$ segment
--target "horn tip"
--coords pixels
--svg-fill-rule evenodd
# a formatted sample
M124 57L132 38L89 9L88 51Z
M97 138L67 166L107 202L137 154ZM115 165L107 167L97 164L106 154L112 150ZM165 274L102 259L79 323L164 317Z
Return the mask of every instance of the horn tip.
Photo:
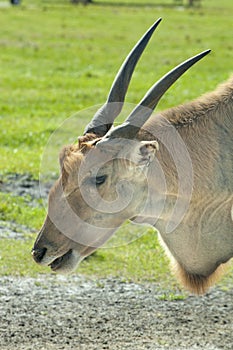
M156 28L162 20L162 17L159 17L152 26L153 27L155 27Z
M208 49L202 52L203 56L204 56L210 53L211 51L211 49Z

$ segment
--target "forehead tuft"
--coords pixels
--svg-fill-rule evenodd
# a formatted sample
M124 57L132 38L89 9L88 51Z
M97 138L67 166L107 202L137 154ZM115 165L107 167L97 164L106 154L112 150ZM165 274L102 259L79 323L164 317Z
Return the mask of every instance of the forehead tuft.
M78 137L78 147L79 151L80 151L84 154L91 148L94 146L95 146L96 142L100 140L95 134L91 133L87 133L86 135Z
M98 139L97 139L95 134L87 134L87 135L79 137L78 139L78 143L76 144L69 145L64 147L63 148L60 154L60 159L62 163L62 170L63 174L64 172L68 175L79 166L85 155L95 144Z

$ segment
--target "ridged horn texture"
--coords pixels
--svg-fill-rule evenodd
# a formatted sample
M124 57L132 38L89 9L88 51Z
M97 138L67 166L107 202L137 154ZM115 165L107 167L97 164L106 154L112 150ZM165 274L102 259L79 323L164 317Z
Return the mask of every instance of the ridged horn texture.
M115 78L109 93L107 100L103 106L97 111L92 120L85 129L84 134L89 133L94 133L100 136L104 136L111 127L115 119L120 113L122 109L126 94L133 72L138 61L153 33L161 21L160 17L149 29L137 43L129 54L126 58L119 70Z
M187 60L176 67L164 76L157 82L152 86L140 102L131 113L124 123L114 129L108 133L107 138L127 138L131 139L135 137L137 133L149 118L161 98L171 85L186 71L193 65L209 53L212 50L207 50Z

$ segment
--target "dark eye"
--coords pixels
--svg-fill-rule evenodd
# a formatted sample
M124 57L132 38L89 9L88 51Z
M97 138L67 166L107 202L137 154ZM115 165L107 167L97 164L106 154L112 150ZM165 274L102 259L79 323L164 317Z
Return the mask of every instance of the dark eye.
M98 176L94 177L91 179L93 184L97 185L95 186L100 186L102 184L106 181L107 175L100 175L102 176Z

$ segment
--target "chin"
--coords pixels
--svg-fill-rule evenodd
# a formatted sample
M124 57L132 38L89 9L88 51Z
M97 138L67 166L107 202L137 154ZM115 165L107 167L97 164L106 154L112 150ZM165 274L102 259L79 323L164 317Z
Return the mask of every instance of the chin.
M75 251L71 249L70 250L60 257L55 259L54 261L49 264L51 270L59 274L69 274L73 272L81 261L82 261L84 257L80 256L80 254Z

